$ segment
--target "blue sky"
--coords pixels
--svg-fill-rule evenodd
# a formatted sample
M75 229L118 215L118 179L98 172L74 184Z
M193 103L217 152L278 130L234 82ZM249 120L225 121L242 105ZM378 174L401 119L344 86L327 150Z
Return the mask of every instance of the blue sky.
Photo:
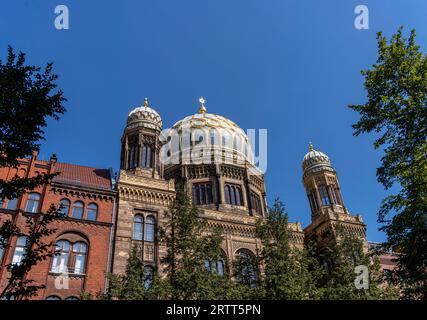
M285 203L292 221L301 221L304 227L310 222L310 210L301 180L301 161L308 149L308 142L312 141L315 148L329 155L338 174L345 204L352 213L361 213L368 226L368 240L383 241L385 236L377 230L376 214L382 199L387 193L376 180L375 173L382 154L372 148L373 136L353 137L351 127L358 115L345 106L364 102L366 98L360 70L370 67L376 60L376 31L383 31L388 37L402 24L406 30L417 28L417 40L423 49L427 48L427 2L423 0L324 0L228 0L90 1L10 0L0 2L0 56L4 59L7 44L27 53L29 62L37 65L53 60L55 72L60 76L59 83L69 101L66 105L68 111L58 122L50 121L46 133L46 142L42 143L41 158L48 159L51 153L57 153L60 161L99 167L111 167L117 172L119 164L120 139L128 112L147 97L163 118L164 126L168 127L183 117L197 112L199 95L206 98L208 111L230 118L243 128L268 129L268 165L266 179L269 203L279 195ZM54 8L61 4L67 5L70 12L70 30L56 30L54 26ZM369 30L355 30L353 9L361 3L369 7Z

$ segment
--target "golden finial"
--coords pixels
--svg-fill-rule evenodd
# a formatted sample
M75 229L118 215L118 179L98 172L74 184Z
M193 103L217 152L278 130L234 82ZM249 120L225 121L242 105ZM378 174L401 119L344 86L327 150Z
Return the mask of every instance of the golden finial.
M145 98L144 100L144 104L143 104L146 109L148 106L148 98Z
M200 103L199 114L203 114L206 113L207 110L206 109L205 105L204 105L206 101L205 100L203 97L200 97L199 100Z
M309 151L313 151L313 145L310 141L309 146Z

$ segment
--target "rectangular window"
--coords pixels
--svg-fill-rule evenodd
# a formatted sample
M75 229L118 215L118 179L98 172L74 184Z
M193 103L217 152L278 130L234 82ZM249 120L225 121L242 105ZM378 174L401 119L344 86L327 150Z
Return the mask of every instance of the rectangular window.
M327 191L326 186L322 185L318 187L319 193L323 206L324 205L330 205L330 199Z
M59 273L67 273L68 271L68 261L69 253L63 252L58 255L55 255L53 260L52 267L52 272Z
M7 202L6 209L11 210L16 210L17 208L18 199L16 197L15 199L11 199L7 200Z
M334 204L338 204L338 205L340 204L338 196L337 197L338 192L335 186L333 185L328 187L332 197L332 200Z
M2 240L4 239L0 237L0 264L1 266L1 261L2 261L5 248L6 244L4 240Z
M83 254L77 254L76 257L74 272L76 274L83 274L84 272L85 259L85 255Z

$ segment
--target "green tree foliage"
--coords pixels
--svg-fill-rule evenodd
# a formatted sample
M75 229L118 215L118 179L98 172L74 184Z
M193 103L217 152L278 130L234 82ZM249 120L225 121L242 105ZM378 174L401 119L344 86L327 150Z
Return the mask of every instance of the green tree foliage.
M54 205L51 205L47 213L41 213L34 217L29 215L26 219L26 228L25 233L15 226L10 221L6 221L0 228L0 233L3 239L13 236L20 236L24 235L28 237L26 243L25 254L20 264L9 264L5 266L9 273L8 283L0 293L0 299L14 299L19 300L31 297L36 296L39 289L42 289L46 286L37 284L27 276L31 269L38 263L56 254L52 249L54 243L45 241L44 239L55 233L56 229L50 227L51 222L56 219L62 217L62 214L56 209ZM6 245L4 240L2 246Z
M44 129L48 116L58 120L60 114L66 111L62 104L66 101L61 90L56 90L57 75L52 73L52 63L48 63L44 69L26 64L24 53L15 54L13 49L9 47L6 62L0 61L0 167L17 167L19 158L25 157L31 154L33 150L39 147L38 142L43 139ZM56 231L48 225L61 214L52 205L47 213L27 218L25 230L21 230L6 218L0 227L0 246L4 249L12 236L28 235L25 257L20 265L7 265L9 273L9 282L0 294L0 298L9 298L22 299L34 296L41 287L35 284L26 276L34 265L52 255L51 248L52 243L45 243L43 239ZM55 175L41 174L31 178L21 178L16 176L9 181L0 180L0 200L18 198L24 193L49 183Z
M109 276L109 285L108 292L106 296L101 295L97 298L104 299L137 300L143 300L148 298L148 292L153 279L152 280L152 275L147 274L146 267L143 262L141 250L136 246L134 246L128 259L125 274L121 275L111 274Z
M284 204L277 198L273 205L269 210L266 220L262 220L258 221L256 231L257 237L261 239L262 247L260 257L260 261L264 269L261 279L261 284L264 289L266 299L289 300L293 300L310 299L316 297L316 290L314 278L314 270L309 270L317 261L311 260L307 252L298 248L292 247L291 242L291 232L288 222L288 216L285 210Z
M360 120L353 126L355 135L373 132L380 136L374 142L375 149L381 148L384 152L381 165L377 170L378 181L387 189L394 186L401 191L385 198L378 214L379 222L383 223L382 229L387 235L386 249L393 248L399 252L397 260L398 267L393 276L393 280L400 285L406 298L427 298L427 292L427 159L427 57L415 42L415 29L407 40L402 34L403 27L388 41L382 34L378 32L378 58L372 69L362 71L369 100L363 105L353 105L349 107L360 114Z
M392 286L385 283L383 273L380 269L379 259L374 252L370 253L365 253L363 247L363 240L353 233L344 230L338 226L334 226L336 235L332 237L318 249L313 251L320 264L323 268L323 272L318 272L317 284L318 298L332 300L364 300L395 299L398 297L397 290ZM357 287L356 283L362 285L363 281L359 278L360 274L356 272L356 266L361 266L366 267L368 288Z
M18 165L17 159L30 155L34 149L39 148L38 142L44 139L44 129L48 116L59 120L59 115L64 113L65 109L62 104L66 101L61 90L56 90L57 75L52 73L52 63L48 63L43 72L40 67L25 65L25 54L20 52L17 56L9 46L7 59L4 64L0 59L0 167L14 167ZM38 175L32 178L20 178L16 176L10 181L0 180L0 197L12 199L20 196L23 192L34 189L38 186L48 183L54 177L51 175Z

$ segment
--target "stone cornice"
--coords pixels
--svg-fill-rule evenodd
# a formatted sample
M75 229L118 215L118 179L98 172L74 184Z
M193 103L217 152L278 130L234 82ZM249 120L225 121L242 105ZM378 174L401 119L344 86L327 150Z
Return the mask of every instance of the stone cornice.
M170 193L170 192L175 193L175 185L174 180L167 180L150 178L140 175L127 173L125 170L120 170L120 175L118 181L118 188L126 186L128 189L133 187L138 188L147 188L151 190Z

